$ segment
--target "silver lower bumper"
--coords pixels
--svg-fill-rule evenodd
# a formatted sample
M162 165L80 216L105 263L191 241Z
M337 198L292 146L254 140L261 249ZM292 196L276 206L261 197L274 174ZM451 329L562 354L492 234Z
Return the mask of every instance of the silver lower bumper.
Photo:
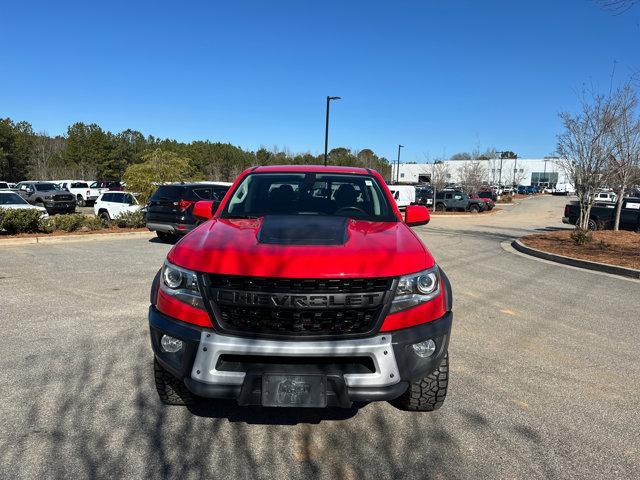
M228 385L242 385L245 376L244 372L223 371L215 369L221 354L279 356L322 357L341 357L366 356L371 358L375 367L375 373L344 374L344 379L347 387L382 387L396 384L401 380L391 341L391 335L379 335L371 338L328 341L291 341L267 340L225 336L203 331L191 374L193 380L209 384Z

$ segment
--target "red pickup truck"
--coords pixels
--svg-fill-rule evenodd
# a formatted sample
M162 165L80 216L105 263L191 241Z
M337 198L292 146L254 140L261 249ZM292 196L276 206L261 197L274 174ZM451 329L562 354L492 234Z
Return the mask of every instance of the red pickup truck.
M210 200L196 203L193 214L205 221L173 246L152 285L149 318L157 392L165 404L188 404L202 397L234 399L240 404L280 407L350 407L354 402L389 401L403 410L430 411L442 406L448 386L448 346L452 321L452 295L449 280L411 226L424 225L430 220L425 206L410 205L402 217L381 175L365 168L306 166L269 166L251 168L242 173L216 208Z

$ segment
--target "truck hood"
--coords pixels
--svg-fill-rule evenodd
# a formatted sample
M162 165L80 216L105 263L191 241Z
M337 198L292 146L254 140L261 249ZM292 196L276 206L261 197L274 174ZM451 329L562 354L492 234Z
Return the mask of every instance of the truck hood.
M256 219L213 219L199 226L179 241L169 253L167 258L171 263L191 270L210 273L233 275L299 278L373 277L396 276L415 272L434 266L434 260L427 249L408 226L401 222L373 222L333 217L333 221L297 215L295 229L288 228L269 216Z

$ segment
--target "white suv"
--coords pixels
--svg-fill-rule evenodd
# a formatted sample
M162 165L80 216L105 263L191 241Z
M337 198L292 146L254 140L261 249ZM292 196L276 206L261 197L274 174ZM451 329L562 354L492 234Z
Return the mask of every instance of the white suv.
M108 191L99 196L94 205L94 214L107 220L115 219L122 213L137 211L141 208L137 201L132 193L128 192Z

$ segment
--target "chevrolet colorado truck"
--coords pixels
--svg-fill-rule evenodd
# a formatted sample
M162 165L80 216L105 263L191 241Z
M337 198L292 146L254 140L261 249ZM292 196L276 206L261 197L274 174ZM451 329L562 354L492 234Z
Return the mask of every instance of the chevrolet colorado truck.
M244 170L219 204L207 199L194 204L194 215L205 221L174 244L152 284L148 314L157 393L164 404L189 404L201 398L235 399L239 405L259 405L273 407L349 407L355 402L389 401L402 410L433 411L442 405L448 389L448 346L453 317L451 284L411 226L428 224L430 216L425 206L408 205L403 217L381 175L366 168L307 166L264 166Z

